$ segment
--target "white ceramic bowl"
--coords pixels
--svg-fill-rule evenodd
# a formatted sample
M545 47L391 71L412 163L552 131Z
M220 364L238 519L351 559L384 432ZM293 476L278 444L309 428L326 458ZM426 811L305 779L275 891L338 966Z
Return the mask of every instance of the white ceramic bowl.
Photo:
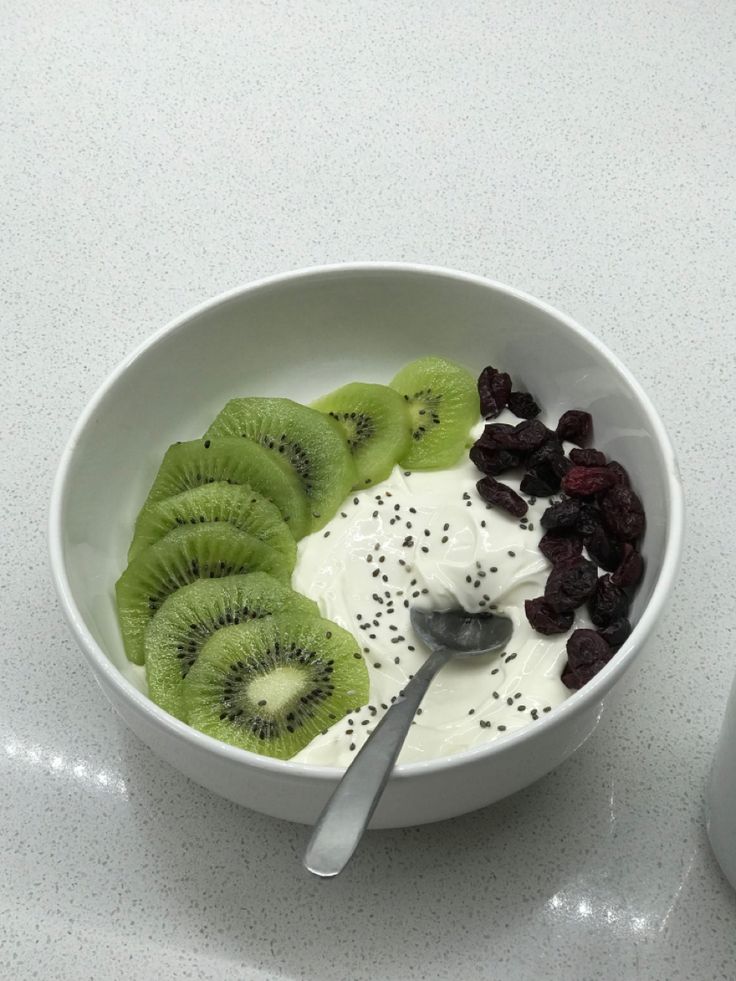
M649 522L644 543L646 574L633 606L634 633L605 669L588 685L534 725L490 743L450 757L396 767L371 826L396 827L436 821L478 808L511 794L550 771L579 747L595 728L609 694L638 655L662 611L677 571L683 532L682 492L672 449L656 411L628 370L597 340L565 315L518 291L478 277L438 268L383 263L314 268L274 277L233 290L186 313L158 332L113 372L82 415L61 460L51 502L50 547L53 573L64 613L105 694L131 728L156 754L202 785L231 800L273 816L299 822L313 823L340 777L340 770L268 759L223 744L170 717L146 697L141 676L126 661L116 621L112 586L123 568L132 525L167 445L199 436L227 399L242 394L284 395L305 402L350 380L387 381L403 363L428 352L448 356L476 370L492 362L522 381L552 416L573 405L593 413L596 446L625 464L645 504Z

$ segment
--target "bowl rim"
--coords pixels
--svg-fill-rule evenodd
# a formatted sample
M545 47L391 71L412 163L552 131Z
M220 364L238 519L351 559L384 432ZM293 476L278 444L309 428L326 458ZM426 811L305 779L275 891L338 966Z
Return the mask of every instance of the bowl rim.
M449 279L496 291L535 308L556 320L594 347L611 369L623 377L646 416L663 457L667 489L666 511L667 531L663 561L651 597L626 642L598 675L533 725L450 755L396 765L390 779L405 779L472 763L479 759L505 753L549 732L586 710L614 686L648 638L660 616L671 593L681 559L684 534L684 495L674 451L662 421L646 393L627 367L598 338L562 311L523 291L483 276L432 264L388 261L360 261L309 266L268 276L235 287L191 307L155 331L119 363L96 390L76 422L61 455L51 493L48 530L51 572L64 617L93 670L102 676L119 697L173 737L192 742L204 751L278 776L296 775L323 781L336 781L346 768L271 758L226 744L195 729L165 712L123 675L92 636L74 600L64 561L62 518L67 492L67 484L80 437L109 391L138 359L169 335L186 326L193 319L252 292L305 279L367 273L410 274Z

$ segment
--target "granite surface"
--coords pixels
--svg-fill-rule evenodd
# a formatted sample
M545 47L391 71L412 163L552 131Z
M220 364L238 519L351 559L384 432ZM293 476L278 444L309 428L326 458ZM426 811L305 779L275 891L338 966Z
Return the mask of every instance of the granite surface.
M736 7L715 0L452 2L286 2L79 0L62 2L2 3L0 151L0 296L3 541L0 600L4 676L0 691L0 976L15 979L335 979L566 979L723 979L736 979L736 896L719 873L704 834L703 790L733 673L736 520L727 496L732 468L736 341L733 249L735 237ZM311 881L299 870L307 829L266 819L216 798L161 763L127 731L100 693L63 623L48 573L46 519L51 482L64 440L92 392L125 354L174 314L226 288L282 269L354 259L406 259L468 269L525 289L573 314L623 358L651 394L677 447L688 499L688 542L679 585L640 670L626 678L619 707L576 756L538 784L494 807L442 825L370 834L345 877L328 885Z

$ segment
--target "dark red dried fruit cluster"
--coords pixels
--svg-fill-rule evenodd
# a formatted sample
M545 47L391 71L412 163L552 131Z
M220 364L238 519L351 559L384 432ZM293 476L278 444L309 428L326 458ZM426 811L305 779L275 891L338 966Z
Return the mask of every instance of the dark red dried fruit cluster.
M490 422L470 452L471 461L486 475L476 484L483 499L521 518L529 507L522 496L494 478L509 471L524 468L519 490L530 498L549 497L562 492L563 496L544 511L540 523L545 530L539 548L552 565L543 596L525 602L526 619L541 634L565 633L573 626L575 610L587 603L590 619L598 630L578 629L571 634L567 644L568 661L561 679L570 688L580 688L601 669L632 632L629 620L630 592L639 582L643 573L643 560L635 545L646 527L642 503L631 487L628 471L616 460L608 461L604 452L588 446L593 428L590 414L577 408L563 412L553 432L537 419L541 409L531 394L513 391L510 376L489 365L478 379L481 410L486 419L495 419L506 406L523 421L516 425ZM577 444L566 456L562 441Z

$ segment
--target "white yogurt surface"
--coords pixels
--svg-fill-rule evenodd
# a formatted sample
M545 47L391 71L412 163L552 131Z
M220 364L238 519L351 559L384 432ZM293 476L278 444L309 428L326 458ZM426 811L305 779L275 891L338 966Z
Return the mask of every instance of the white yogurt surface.
M399 757L399 762L419 761L455 753L530 724L570 696L559 678L566 659L566 633L546 638L533 630L524 616L524 600L541 595L551 566L537 548L543 531L538 521L550 502L546 499L530 505L526 523L484 503L474 486L482 475L466 457L456 468L433 472L406 472L397 467L385 482L351 496L327 527L301 540L292 586L317 602L323 615L350 631L359 640L370 675L370 702L316 738L293 758L300 762L338 766L348 765L386 709L430 653L411 629L409 605L444 610L458 605L469 611L493 609L512 619L515 631L505 651L485 657L453 661L440 671L429 689ZM588 624L580 615L571 629ZM501 477L517 490L518 482Z

